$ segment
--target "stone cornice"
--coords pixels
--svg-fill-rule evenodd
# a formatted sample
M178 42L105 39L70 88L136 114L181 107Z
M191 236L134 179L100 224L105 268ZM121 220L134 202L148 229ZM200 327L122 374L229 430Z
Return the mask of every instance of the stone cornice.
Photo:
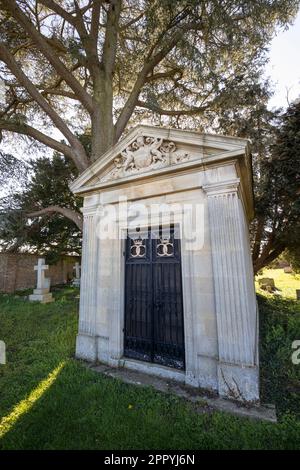
M241 159L245 158L244 150L240 149L239 150L222 152L216 155L210 155L194 160L176 164L177 165L168 166L161 168L155 169L113 180L100 182L90 185L85 185L76 189L71 185L70 187L73 192L82 196L95 191L100 191L105 189L122 185L139 180L145 180L155 176L162 176L167 174L171 174L184 171L185 170L190 170L199 168L206 169L210 166L214 167L218 163L235 160L236 159Z
M240 185L240 178L236 178L231 180L213 183L205 185L202 186L202 189L207 193L208 197L218 196L221 195L231 193L237 193Z
M234 165L240 182L240 196L243 201L249 222L253 217L254 211L251 164L251 157L248 140L210 134L202 134L192 131L186 131L140 125L128 133L126 137L95 162L69 186L74 193L84 197L93 194L98 194L105 191L125 188L170 178L174 178L180 175L197 172L208 172L221 166ZM209 178L205 187L206 192L210 191L209 184L214 183Z
M70 185L70 189L77 194L82 194L93 189L100 187L100 185L96 183L91 184L90 181L95 180L101 180L100 175L103 175L108 167L119 154L127 148L131 146L137 138L141 137L156 138L160 138L166 141L171 141L177 144L186 145L191 145L197 148L214 148L214 155L206 155L202 158L197 159L198 163L207 163L219 160L226 157L229 158L229 154L238 154L245 157L246 150L248 147L248 140L219 135L198 133L193 131L182 130L140 125L128 133L126 137L119 142L88 168ZM122 183L123 178L119 178L114 184ZM141 177L145 174L142 172L138 177ZM175 168L180 165L174 165ZM131 178L130 174L127 178Z
M99 211L99 204L88 207L83 207L82 206L81 211L84 216L95 216L97 211L98 209Z

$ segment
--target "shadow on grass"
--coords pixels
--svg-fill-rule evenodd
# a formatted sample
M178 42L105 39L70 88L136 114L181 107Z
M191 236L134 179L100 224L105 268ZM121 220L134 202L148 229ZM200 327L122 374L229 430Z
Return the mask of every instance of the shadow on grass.
M6 365L0 365L0 418L9 414L12 408L27 397L40 381L44 380L59 363L73 356L74 352L78 313L78 304L72 300L67 300L61 295L56 297L56 302L44 305L23 300L14 295L0 295L0 335L6 346Z
M152 389L135 387L101 375L88 369L80 362L73 359L74 343L77 327L77 304L67 297L67 291L59 294L56 302L48 305L34 305L12 299L0 300L0 315L1 329L9 346L8 363L1 371L0 389L1 399L1 417L8 417L9 426L0 441L0 449L217 449L298 449L300 445L300 422L286 414L278 425L251 421L220 413L196 413L193 405L171 395L164 395ZM263 306L267 323L262 324L264 338L267 342L263 354L270 354L270 348L273 343L268 336L274 327L278 328L277 322L270 316L275 309ZM283 331L289 332L289 319ZM56 369L63 362L63 367ZM271 330L268 325L271 320Z
M219 413L196 413L192 405L172 395L165 395L148 388L140 388L97 374L70 358L52 383L26 413L20 416L0 442L0 449L179 449L280 449L297 449L300 445L300 423L288 415L279 425L250 421Z

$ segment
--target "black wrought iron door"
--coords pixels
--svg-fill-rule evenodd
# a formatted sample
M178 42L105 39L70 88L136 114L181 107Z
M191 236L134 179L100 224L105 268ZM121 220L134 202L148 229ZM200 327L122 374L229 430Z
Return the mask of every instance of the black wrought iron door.
M139 233L133 237L128 236L126 244L125 299L124 356L132 358L142 360L180 369L184 369L184 335L183 314L181 268L180 241L174 234L174 226L170 229L153 231L149 229Z

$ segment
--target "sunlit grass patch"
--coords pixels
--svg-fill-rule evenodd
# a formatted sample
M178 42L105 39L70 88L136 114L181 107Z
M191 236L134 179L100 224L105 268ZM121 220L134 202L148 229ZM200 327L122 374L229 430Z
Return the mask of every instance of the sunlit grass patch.
M275 402L279 411L279 425L251 421L216 412L197 414L195 406L173 395L166 395L149 388L136 387L94 372L74 358L76 336L78 325L78 290L67 288L54 292L56 302L44 305L30 303L14 296L0 296L0 335L7 345L7 364L0 367L0 420L1 426L0 449L212 449L300 449L300 422L297 418L297 411L300 407L299 396L296 392L299 380L298 369L290 364L290 341L300 330L300 322L296 311L297 303L283 300L260 299L260 309L262 322L261 339L263 346L261 357L261 369L263 373L263 401Z
M275 282L275 286L278 290L278 295L283 298L291 299L296 300L296 289L300 289L300 275L292 273L285 273L283 269L265 269L262 274L256 276L255 284L257 292L267 297L271 298L275 295L260 289L259 285L258 280L262 278L273 278Z

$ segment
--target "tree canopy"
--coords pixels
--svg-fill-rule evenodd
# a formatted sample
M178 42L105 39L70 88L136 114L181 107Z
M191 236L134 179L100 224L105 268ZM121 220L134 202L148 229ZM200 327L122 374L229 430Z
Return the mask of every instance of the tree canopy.
M52 158L45 157L27 162L25 167L26 173L20 169L19 175L22 174L23 180L22 187L17 191L11 191L0 199L0 247L6 251L15 252L26 249L47 256L48 261L55 261L60 255L73 254L81 254L81 243L80 214L81 199L74 196L69 189L69 183L79 174L73 162L55 152ZM27 217L31 214L33 206L38 207L48 206L53 209L46 212L43 217ZM69 210L73 214L78 214L78 220L73 220L60 215Z
M292 104L280 118L279 124L271 135L273 141L269 143L269 153L268 158L262 158L258 160L256 179L256 216L253 226L253 256L255 273L274 260L286 249L294 254L295 265L296 259L299 254L300 226L300 102Z
M258 272L261 268L269 264L283 252L286 259L290 260L295 270L299 272L300 260L299 243L300 231L300 103L292 105L284 114L269 111L262 102L258 102L256 107L241 116L235 113L234 119L230 119L227 112L219 119L228 132L241 136L251 136L253 145L254 189L256 204L256 215L251 226L251 233L254 270ZM41 253L46 254L54 259L60 254L80 253L81 230L80 207L81 201L70 193L68 185L79 173L71 161L55 153L52 159L44 158L26 163L26 173L33 176L25 182L22 191L16 192L0 200L0 213L2 222L0 226L0 246L6 250L15 251L26 246ZM12 156L5 155L0 164L6 165L7 177L14 178L24 176L24 172L18 159L16 165ZM52 208L52 213L47 210L43 217L35 218L32 214L32 206ZM78 217L72 222L59 214L64 215L64 211L70 211ZM32 215L28 221L24 215Z
M37 140L72 159L80 172L119 139L130 121L153 115L170 124L191 126L191 118L198 118L198 126L203 126L205 115L238 102L243 103L251 98L249 92L257 81L261 66L265 61L264 51L276 27L286 25L296 12L298 0L216 1L180 0L109 0L66 0L58 2L51 0L1 0L0 59L2 66L1 75L6 87L6 101L2 107L0 129L25 135ZM91 153L87 154L73 129L91 128ZM64 143L44 133L47 124L58 129L64 138Z

